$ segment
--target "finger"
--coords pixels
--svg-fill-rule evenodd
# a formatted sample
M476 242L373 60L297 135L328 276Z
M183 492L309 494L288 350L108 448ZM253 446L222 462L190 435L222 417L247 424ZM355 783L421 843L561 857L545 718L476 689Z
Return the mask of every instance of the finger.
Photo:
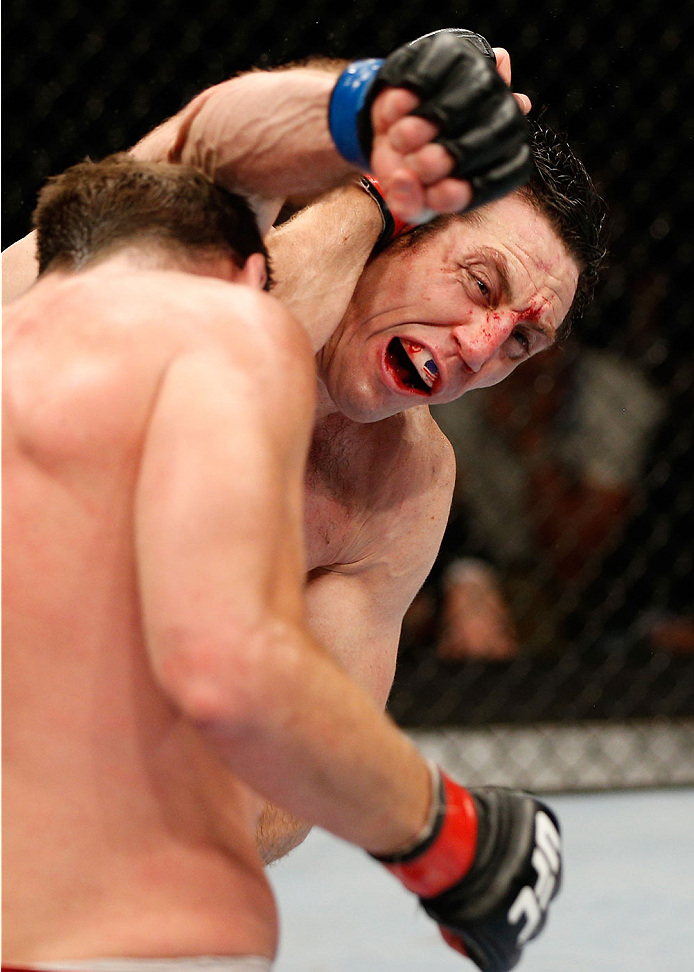
M446 178L426 189L426 205L429 209L444 213L460 212L468 207L473 199L473 190L470 182L450 178Z
M420 99L412 92L406 89L387 87L375 98L371 111L372 128L375 135L385 133L396 122L411 112L419 103Z
M510 56L507 50L503 48L493 48L496 60L497 71L509 87L511 83L511 61Z
M428 143L417 152L406 155L403 163L416 174L424 185L428 186L442 179L448 177L453 167L454 161L449 153L443 146L433 143Z
M527 95L520 93L514 93L514 97L521 110L524 115L527 115L530 111L532 107L532 103L530 99Z
M404 156L417 151L432 140L438 133L438 127L426 119L412 115L408 115L394 123L388 130L387 135L390 144L395 151L400 153Z
M496 59L498 72L507 85L511 86L511 77L512 77L510 56L507 50L503 48L493 48ZM514 93L514 96L523 114L528 114L532 106L530 98L526 95L521 93Z
M426 207L425 200L425 190L414 173L407 169L401 168L396 171L385 190L386 201L392 212L401 218L410 220L419 216Z
M385 189L389 187L397 171L403 168L403 157L401 153L394 150L391 145L387 135L382 134L375 136L371 156L371 171Z

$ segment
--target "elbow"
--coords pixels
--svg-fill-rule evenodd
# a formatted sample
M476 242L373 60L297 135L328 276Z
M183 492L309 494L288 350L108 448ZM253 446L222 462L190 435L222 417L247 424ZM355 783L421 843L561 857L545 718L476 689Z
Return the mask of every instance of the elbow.
M239 632L223 640L196 637L172 636L158 654L155 674L161 688L185 718L199 729L211 734L229 736L244 735L267 728L268 720L276 715L282 689L286 687L300 635L293 626L269 620L252 631Z

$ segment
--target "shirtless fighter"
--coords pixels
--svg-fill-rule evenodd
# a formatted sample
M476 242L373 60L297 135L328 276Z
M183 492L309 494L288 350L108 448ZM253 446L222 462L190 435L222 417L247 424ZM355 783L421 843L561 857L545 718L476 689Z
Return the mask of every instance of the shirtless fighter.
M317 335L320 420L309 463L307 520L316 546L304 552L302 540L302 477L311 428L315 371L305 333L273 299L251 289L264 281L258 261L220 245L218 220L191 245L184 217L140 236L103 241L76 266L52 260L42 281L6 311L4 403L6 824L6 958L37 967L63 957L71 967L104 968L94 956L134 956L132 968L146 968L149 956L226 956L229 968L245 968L240 955L270 959L276 947L275 907L252 837L259 805L253 790L371 851L419 895L449 942L489 970L509 968L542 925L560 873L558 839L552 813L529 796L494 789L470 793L433 769L319 644L350 578L347 613L355 618L354 643L364 635L363 617L391 633L401 579L406 592L421 565L446 512L452 474L450 454L440 434L427 450L432 428L422 408L399 413L428 394L437 401L461 392L483 370L464 360L456 332L477 321L530 330L529 342L551 340L573 299L582 263L530 198L515 195L478 211L459 236L455 223L382 253L366 269L393 257L393 273L412 275L415 251L442 278L430 306L421 275L403 296L383 271L371 283L385 284L385 300L375 308L360 287L329 341ZM456 269L456 300L444 285L452 254L469 235L468 250L500 250L501 269L477 259L499 294L485 311ZM394 336L431 352L439 375L418 395L388 349ZM385 529L398 553L392 561L377 554L372 540ZM343 254L365 247L348 222L342 225ZM389 676L376 656L364 680L383 688ZM306 563L316 596L308 599L313 631L306 625L303 580ZM418 301L427 312L405 323L402 314ZM338 472L346 460L355 483L345 490ZM514 365L503 360L485 374L498 379ZM354 661L347 631L335 651ZM380 222L380 214L362 190L351 190ZM326 447L320 434L333 423L338 433ZM424 343L424 327L441 338Z

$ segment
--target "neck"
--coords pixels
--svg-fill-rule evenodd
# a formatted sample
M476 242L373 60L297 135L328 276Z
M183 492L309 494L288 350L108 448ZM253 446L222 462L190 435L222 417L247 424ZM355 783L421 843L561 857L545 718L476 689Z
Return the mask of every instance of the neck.
M171 249L151 241L144 245L129 245L116 248L105 249L101 255L97 254L85 269L98 269L100 273L120 274L141 271L175 271L189 273L194 275L216 277L233 283L240 272L228 254L214 250L187 251Z
M318 424L330 416L335 414L339 414L339 410L330 396L326 386L319 374L317 378L317 390L315 416L315 424Z

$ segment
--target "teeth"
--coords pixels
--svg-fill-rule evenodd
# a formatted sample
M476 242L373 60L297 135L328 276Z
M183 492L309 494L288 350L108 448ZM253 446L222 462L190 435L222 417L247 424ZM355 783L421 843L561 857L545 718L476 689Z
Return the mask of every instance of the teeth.
M438 374L438 369L434 361L427 350L405 339L401 339L401 343L410 360L415 367L418 373L427 386L431 389Z

